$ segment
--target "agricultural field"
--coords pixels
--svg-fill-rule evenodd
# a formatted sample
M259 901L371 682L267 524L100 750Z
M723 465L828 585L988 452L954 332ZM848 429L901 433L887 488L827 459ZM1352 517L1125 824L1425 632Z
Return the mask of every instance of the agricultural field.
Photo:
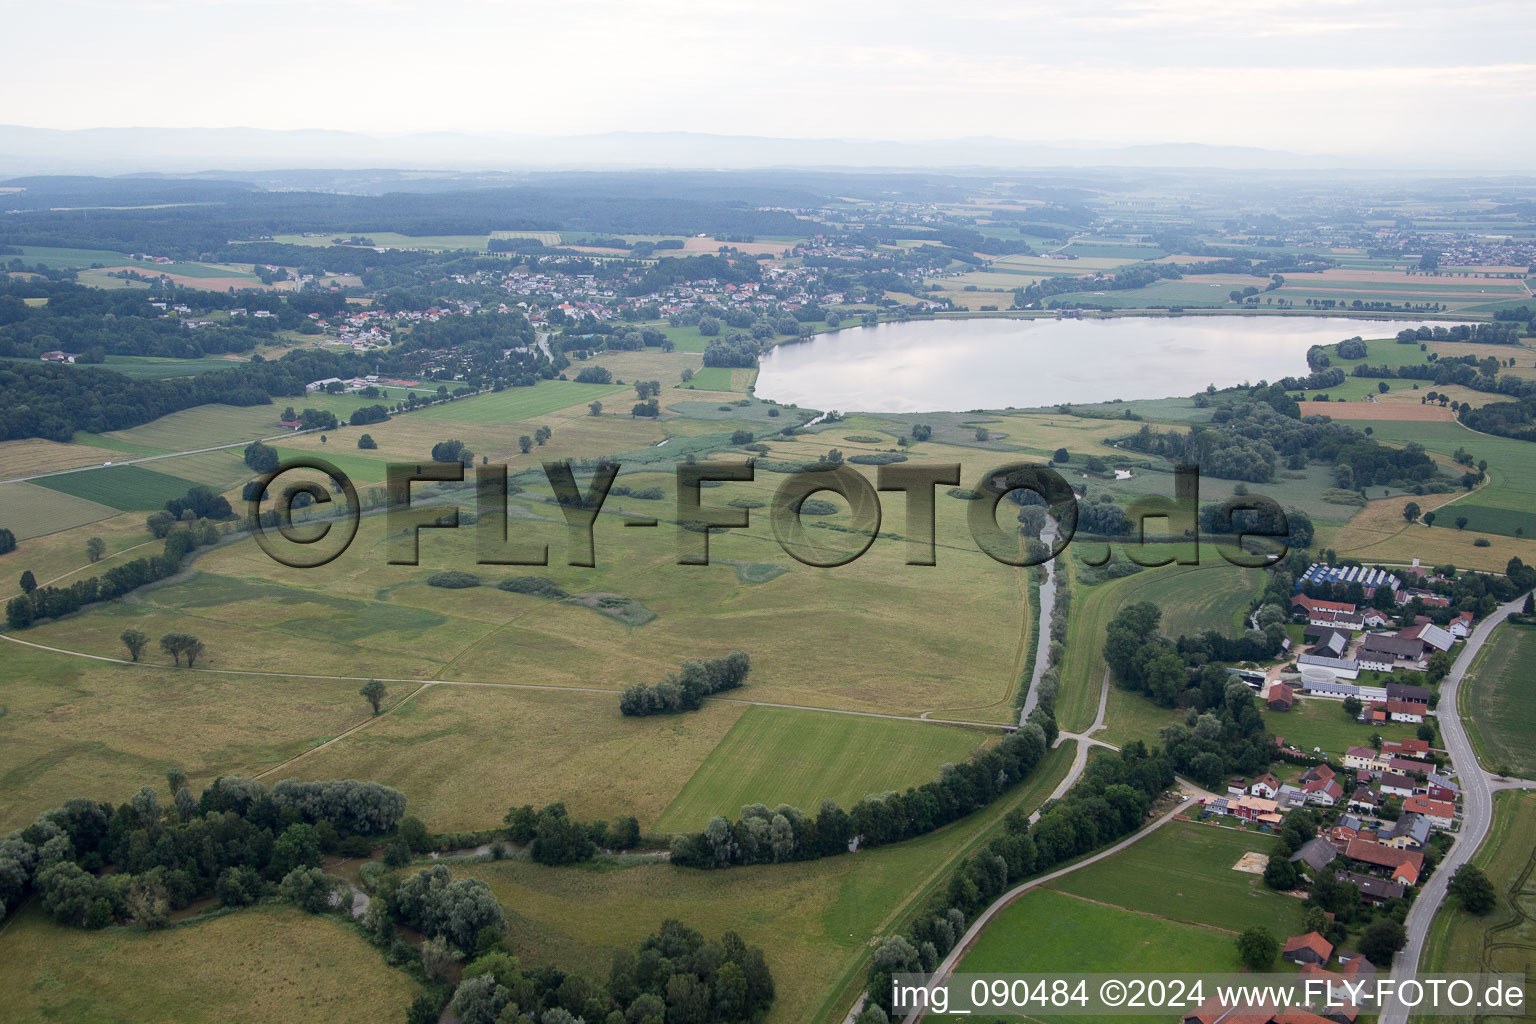
M630 389L621 385L584 384L562 381L541 381L534 387L512 388L428 407L409 415L426 420L450 420L455 422L477 424L503 424L514 423L607 398Z
M813 814L826 798L848 808L871 792L902 791L937 777L942 764L963 761L982 744L982 732L904 721L864 718L754 706L743 713L656 822L657 831L672 832L701 829L715 815L734 817L745 804L762 803L772 807L784 802Z
M0 522L13 532L19 541L69 530L106 519L117 514L117 509L82 496L46 486L41 483L13 482L0 484ZM63 479L49 476L48 481Z
M135 464L93 468L39 478L35 485L123 511L154 511L162 508L167 501L185 494L190 486L186 480Z
M1374 499L1346 524L1317 523L1316 549L1335 549L1339 555L1365 561L1404 562L1418 556L1424 564L1453 564L1459 567L1502 572L1511 557L1520 557L1529 564L1536 559L1536 540L1454 529L1454 521L1469 496L1459 491L1451 494ZM1402 514L1409 500L1419 504L1422 510L1436 512L1436 524L1430 528L1419 522L1409 523ZM1473 501L1492 488L1486 486L1470 495ZM1487 546L1479 546L1474 542L1480 538L1490 541Z
M487 880L508 915L515 949L526 967L553 963L597 979L606 976L612 952L644 937L668 916L679 916L708 936L735 929L747 943L761 946L776 979L782 979L768 1024L838 1024L863 986L870 936L888 934L994 830L1011 808L1036 809L1064 776L1072 757L1071 744L1052 752L1022 785L992 807L912 841L815 861L716 871L684 870L657 863L606 870L551 869L523 860L468 864L454 872Z
M1089 587L1075 586L1056 712L1063 728L1076 732L1091 724L1096 714L1105 667L1101 651L1106 629L1120 607L1148 600L1164 610L1160 630L1170 637L1214 628L1230 634L1236 628L1235 618L1245 613L1249 602L1262 589L1262 571L1235 567L1223 560L1213 545L1202 545L1203 564L1196 566L1171 565L1149 568L1130 576ZM1161 719L1150 702L1136 694L1121 694L1115 710L1129 711L1136 705L1145 705L1146 715ZM1106 715L1106 724L1115 727L1117 715ZM1142 717L1141 709L1132 716Z
M1270 835L1180 819L1169 823L1118 854L1047 884L1051 889L1180 923L1219 929L1234 935L1251 926L1263 926L1279 937L1304 932L1302 902L1265 886L1261 875L1233 869L1246 853L1268 854L1275 843Z
M82 269L94 266L119 266L129 261L127 254L114 251L56 247L20 246L22 253L20 258L26 266L42 265L50 269L62 270Z
M1510 972L1526 974L1527 1006L1531 995L1531 965L1536 952L1536 924L1529 913L1536 892L1536 793L1508 791L1494 793L1494 814L1490 832L1471 861L1488 875L1499 898L1495 909L1483 917L1472 916L1450 902L1441 907L1431 926L1420 963L1421 972Z
M228 369L239 365L239 361L220 357L210 357L198 359L182 359L163 357L108 355L104 364L105 368L135 379L160 379L189 376L212 371Z
M1492 640L1480 653L1467 678L1458 689L1460 709L1481 761L1487 770L1529 778L1536 774L1536 688L1532 684L1530 668L1536 661L1536 628L1506 623L1499 627Z
M108 1024L128 1020L164 1020L266 1024L273 1021L312 1020L361 1024L400 1018L421 987L405 973L391 967L359 934L337 921L307 914L290 907L262 906L152 932L126 928L90 931L56 925L34 907L0 925L0 989L6 991L7 1015L18 1020L66 1019L81 1024Z

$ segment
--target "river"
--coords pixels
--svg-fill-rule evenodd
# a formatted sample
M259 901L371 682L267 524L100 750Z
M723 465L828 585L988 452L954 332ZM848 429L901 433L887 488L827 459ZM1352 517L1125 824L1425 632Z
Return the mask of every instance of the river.
M1331 344L1350 337L1383 338L1422 322L1323 317L1233 316L1021 320L997 318L916 321L846 329L778 346L763 356L755 393L760 398L817 409L907 412L1041 406L1188 395L1214 383L1218 388L1308 373L1304 354L1313 344Z

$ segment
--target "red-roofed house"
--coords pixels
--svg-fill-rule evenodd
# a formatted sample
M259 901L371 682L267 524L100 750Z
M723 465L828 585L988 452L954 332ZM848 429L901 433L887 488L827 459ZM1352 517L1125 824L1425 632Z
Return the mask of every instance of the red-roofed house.
M1316 931L1289 938L1283 947L1282 958L1295 964L1326 964L1333 954L1333 945Z
M1455 808L1451 803L1417 795L1404 799L1403 814L1413 813L1423 815L1436 828L1450 828L1454 821Z

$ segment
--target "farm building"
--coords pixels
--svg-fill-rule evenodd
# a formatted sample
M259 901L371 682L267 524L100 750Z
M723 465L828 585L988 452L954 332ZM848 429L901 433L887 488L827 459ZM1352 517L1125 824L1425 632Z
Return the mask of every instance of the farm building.
M1399 883L1387 881L1372 876L1341 870L1335 873L1336 882L1355 885L1360 893L1362 901L1374 904L1379 904L1391 899L1402 898L1406 891L1405 887Z
M1304 935L1291 937L1286 941L1282 953L1283 959L1296 964L1313 964L1324 965L1331 959L1333 952L1333 945L1318 932L1309 932Z

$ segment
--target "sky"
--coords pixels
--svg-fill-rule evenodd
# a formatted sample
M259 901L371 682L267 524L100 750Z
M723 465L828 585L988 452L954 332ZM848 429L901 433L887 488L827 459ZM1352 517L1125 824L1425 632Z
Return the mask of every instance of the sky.
M1393 158L1449 146L1471 158L1527 146L1536 117L1536 5L1529 0L1061 0L947 0L870 2L758 0L539 0L0 0L8 51L0 67L1 123L65 129L111 126L322 128L378 133L453 131L573 135L614 131L684 131L797 138L928 140L985 136L1039 142L1200 143Z

